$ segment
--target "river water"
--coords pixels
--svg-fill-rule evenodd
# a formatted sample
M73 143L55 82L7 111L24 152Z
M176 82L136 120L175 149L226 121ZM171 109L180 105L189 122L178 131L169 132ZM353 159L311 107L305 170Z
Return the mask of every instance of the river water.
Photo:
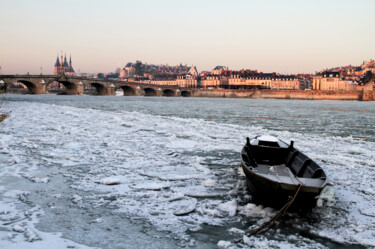
M375 248L375 104L371 102L238 99L96 96L6 95L0 110L10 116L0 124L0 248L248 248ZM323 167L334 186L334 202L314 209L311 213L302 214L288 213L266 232L255 236L244 236L244 230L257 227L272 217L278 211L253 204L245 186L245 180L240 168L239 153L247 138L261 134L275 135L285 141L294 140L296 146Z

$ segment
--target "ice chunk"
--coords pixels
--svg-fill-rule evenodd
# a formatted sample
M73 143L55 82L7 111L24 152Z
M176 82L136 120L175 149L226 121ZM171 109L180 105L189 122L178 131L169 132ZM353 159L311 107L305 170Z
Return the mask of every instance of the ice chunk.
M334 195L334 190L333 186L329 185L325 186L327 187L324 187L319 196L315 197L317 198L317 206L322 208L324 200L327 202L327 206L334 206L336 201Z
M12 230L16 232L20 232L20 233L25 231L24 227L21 226L16 224L16 226L15 224L12 228Z
M242 230L234 227L228 230L230 233L239 234L243 234L246 232Z
M239 213L248 217L261 218L270 217L272 216L277 212L271 208L267 207L264 207L260 205L259 206L255 204L251 203L249 203L245 206L239 206L238 209Z
M41 240L37 234L32 230L30 228L26 227L24 233L24 235L27 241L32 242L37 240Z
M232 243L229 241L220 240L217 244L218 247L221 248L227 249L228 248L232 246Z
M133 187L133 188L138 189L152 190L156 190L159 191L163 189L167 189L171 187L171 186L170 182L147 182L143 183L140 183L134 186Z
M119 179L115 177L106 177L108 178L104 178L98 181L95 182L101 184L106 185L116 185L120 184L120 179Z
M90 223L101 223L104 221L100 218L98 218L96 219L89 222Z
M47 183L51 180L50 179L49 177L45 177L41 178L35 176L31 176L23 175L25 178L35 183Z
M183 209L176 211L173 213L174 215L179 216L186 215L192 213L196 208L197 203L194 203L188 206Z
M221 211L223 211L228 212L231 217L235 216L235 215L237 211L237 202L236 200L232 200L224 203L219 204L218 207Z
M72 199L72 202L76 204L80 202L80 200L81 202L83 198L82 197L78 195L74 195Z
M215 187L216 186L216 182L215 181L211 179L208 179L204 181L203 184L204 186L209 187Z
M249 237L245 235L243 235L243 240L244 244L251 245L251 242Z

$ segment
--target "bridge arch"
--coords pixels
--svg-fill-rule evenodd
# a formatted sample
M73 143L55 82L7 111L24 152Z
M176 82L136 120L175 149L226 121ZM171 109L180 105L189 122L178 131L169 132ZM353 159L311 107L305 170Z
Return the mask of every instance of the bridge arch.
M46 93L51 93L59 95L59 94L63 94L67 91L66 90L63 84L62 84L57 81L53 80L49 80L46 84Z
M162 96L171 97L172 97L176 96L176 92L174 90L170 89L164 89L162 93Z
M191 92L187 91L181 91L181 96L184 97L191 97Z
M95 96L96 95L107 95L107 89L103 84L99 83L90 83L90 85L94 87L96 90Z
M74 82L66 81L58 80L57 82L61 83L65 88L66 90L65 94L71 95L75 95L80 93L79 92L78 89L77 84L73 83Z
M144 96L157 96L157 91L153 88L146 88L142 89L144 90Z
M124 86L119 87L123 90L123 96L136 96L136 90L133 88L129 86L124 85Z
M29 93L33 94L37 93L38 89L37 85L34 83L30 81L26 80L17 80L17 83L21 83L25 85L29 91Z

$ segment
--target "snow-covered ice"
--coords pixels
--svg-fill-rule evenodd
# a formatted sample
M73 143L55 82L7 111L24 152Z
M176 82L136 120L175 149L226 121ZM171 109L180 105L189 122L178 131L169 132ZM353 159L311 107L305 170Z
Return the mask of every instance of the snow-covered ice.
M374 142L358 140L348 136L340 137L266 129L261 127L218 122L190 117L167 116L117 109L106 112L100 109L17 101L5 102L4 109L12 114L0 126L0 163L2 167L0 174L0 239L0 248L46 248L51 241L56 241L56 248L65 248L69 246L76 248L103 247L100 243L108 237L113 237L113 248L133 240L135 244L128 248L135 248L147 240L158 241L160 247L173 248L176 243L180 246L203 248L217 247L226 248L256 247L295 248L323 248L332 243L351 246L375 247L375 200L374 196L375 168ZM296 146L322 165L334 186L335 202L332 207L323 206L314 210L307 218L292 213L265 234L249 237L241 232L258 225L271 218L278 211L251 203L245 189L244 177L238 173L239 163L239 152L245 141L245 136L254 137L260 134L269 134L285 141L294 140ZM114 222L119 218L135 231L132 236L120 238L122 231ZM212 235L215 241L203 240L200 235L208 236L212 229L219 231L221 235ZM282 227L288 227L289 232L283 232ZM241 242L234 242L240 237ZM302 230L306 236L299 234Z

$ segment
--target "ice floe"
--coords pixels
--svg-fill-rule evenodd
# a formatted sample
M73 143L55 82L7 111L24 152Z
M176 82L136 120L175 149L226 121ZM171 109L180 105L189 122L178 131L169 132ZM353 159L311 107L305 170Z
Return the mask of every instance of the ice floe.
M58 223L49 225L67 234L70 227L63 223L70 218L64 213L74 208L90 215L86 220L79 220L73 225L82 224L104 228L104 236L112 234L106 227L108 217L94 217L95 209L104 210L109 217L119 215L137 224L150 224L147 233L159 231L174 239L182 241L180 245L199 247L202 242L194 238L194 233L207 233L211 229L222 229L223 236L240 239L238 243L228 239L217 239L213 244L223 248L253 247L306 248L325 248L323 241L332 241L339 244L375 247L375 212L374 187L375 167L374 142L357 140L353 138L293 132L282 130L271 130L260 127L208 121L198 118L186 118L148 114L142 112L113 109L104 111L99 109L14 101L5 104L5 108L12 113L1 125L0 162L3 166L0 176L2 198L0 202L0 219L4 228L0 233L0 248L46 248L51 241L57 241L57 248L65 248L70 245L82 248L86 247L62 237L62 233L42 232L35 224L45 225L44 217L63 217ZM243 232L270 219L278 210L247 202L252 199L245 191L244 176L238 173L238 154L245 141L246 136L252 137L261 134L270 134L286 141L294 140L296 146L324 167L334 188L334 203L331 207L321 206L311 214L313 223L297 215L291 215L276 225L274 232L250 237ZM297 234L301 230L309 236L291 234L280 232L280 226L286 226ZM36 205L36 199L46 200L43 207ZM19 180L20 186L8 185ZM333 199L330 191L325 197Z

